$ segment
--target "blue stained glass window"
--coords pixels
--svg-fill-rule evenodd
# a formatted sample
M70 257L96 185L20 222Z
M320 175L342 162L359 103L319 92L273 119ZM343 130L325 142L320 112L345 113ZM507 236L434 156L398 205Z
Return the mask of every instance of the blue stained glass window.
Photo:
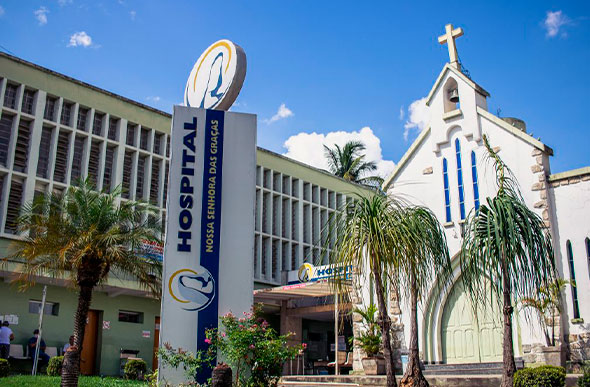
M465 218L465 209L464 192L464 188L462 172L461 153L461 149L459 139L456 139L455 142L456 153L457 171L458 183L459 199L460 215L462 220L466 219Z
M476 156L474 151L471 152L472 176L473 184L474 200L476 213L479 209L480 203L479 197L478 178L476 160Z
M578 299L576 282L575 275L574 261L572 249L569 239L566 243L566 249L570 274L570 282L571 286L570 286L572 294L573 308L573 318L575 319L580 318Z
M450 222L452 220L451 216L450 197L450 193L448 175L448 167L446 158L443 158L443 174L444 188L445 206L446 218L446 222Z

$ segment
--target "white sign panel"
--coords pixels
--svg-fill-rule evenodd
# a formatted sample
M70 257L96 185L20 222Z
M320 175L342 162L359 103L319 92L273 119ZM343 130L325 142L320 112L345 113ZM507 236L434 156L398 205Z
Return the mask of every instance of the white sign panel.
M209 109L228 110L236 99L244 82L246 71L246 55L241 47L226 39L216 42L206 49L196 62L190 74L185 87L184 104L188 106Z
M239 314L250 309L253 301L254 207L255 195L256 147L256 115L175 106L171 136L171 160L169 181L167 231L165 244L160 346L168 342L173 348L191 351L206 350L205 329L218 327L218 316L231 312ZM160 379L175 385L185 381L184 371L167 368L160 364ZM210 376L206 371L197 377L202 383Z

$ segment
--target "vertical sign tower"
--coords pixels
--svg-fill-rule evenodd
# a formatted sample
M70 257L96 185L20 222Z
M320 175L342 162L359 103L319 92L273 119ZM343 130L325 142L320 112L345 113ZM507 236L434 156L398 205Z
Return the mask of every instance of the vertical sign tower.
M245 77L246 59L243 49L227 40L221 40L210 46L196 62L185 87L185 106L174 106L171 136L171 162L169 178L168 211L165 243L160 345L168 344L174 348L194 352L207 350L205 331L210 328L217 328L219 316L229 312L238 313L249 310L252 304L253 281L252 264L253 251L256 154L256 115L226 112L237 97ZM173 369L160 362L159 380L177 385L189 379L182 368ZM204 382L210 375L210 370L205 370L196 376L199 382Z

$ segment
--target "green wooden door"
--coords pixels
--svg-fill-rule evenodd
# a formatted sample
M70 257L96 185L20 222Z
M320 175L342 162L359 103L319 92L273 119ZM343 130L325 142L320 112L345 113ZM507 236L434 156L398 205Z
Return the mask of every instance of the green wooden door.
M459 363L494 362L502 360L502 335L499 310L495 301L483 310L479 309L476 319L469 297L465 292L461 281L457 281L448 297L443 311L442 326L442 343L443 361L448 364Z

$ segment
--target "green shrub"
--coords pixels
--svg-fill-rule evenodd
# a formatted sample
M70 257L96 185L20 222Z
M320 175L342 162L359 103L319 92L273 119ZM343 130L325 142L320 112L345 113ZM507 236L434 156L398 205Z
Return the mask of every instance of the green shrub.
M546 365L534 368L527 368L517 371L514 378L514 387L560 387L565 386L565 381L566 373L564 367L558 367Z
M9 375L10 367L8 360L4 359L0 359L0 377L6 377Z
M140 359L132 359L125 364L124 369L125 378L129 380L143 380L144 376L147 371L147 365L145 361Z
M590 366L586 366L583 371L583 375L582 376L578 378L578 382L577 383L578 387L590 387Z
M50 358L49 362L47 366L47 375L50 376L61 376L62 367L63 361L64 356L57 356Z

